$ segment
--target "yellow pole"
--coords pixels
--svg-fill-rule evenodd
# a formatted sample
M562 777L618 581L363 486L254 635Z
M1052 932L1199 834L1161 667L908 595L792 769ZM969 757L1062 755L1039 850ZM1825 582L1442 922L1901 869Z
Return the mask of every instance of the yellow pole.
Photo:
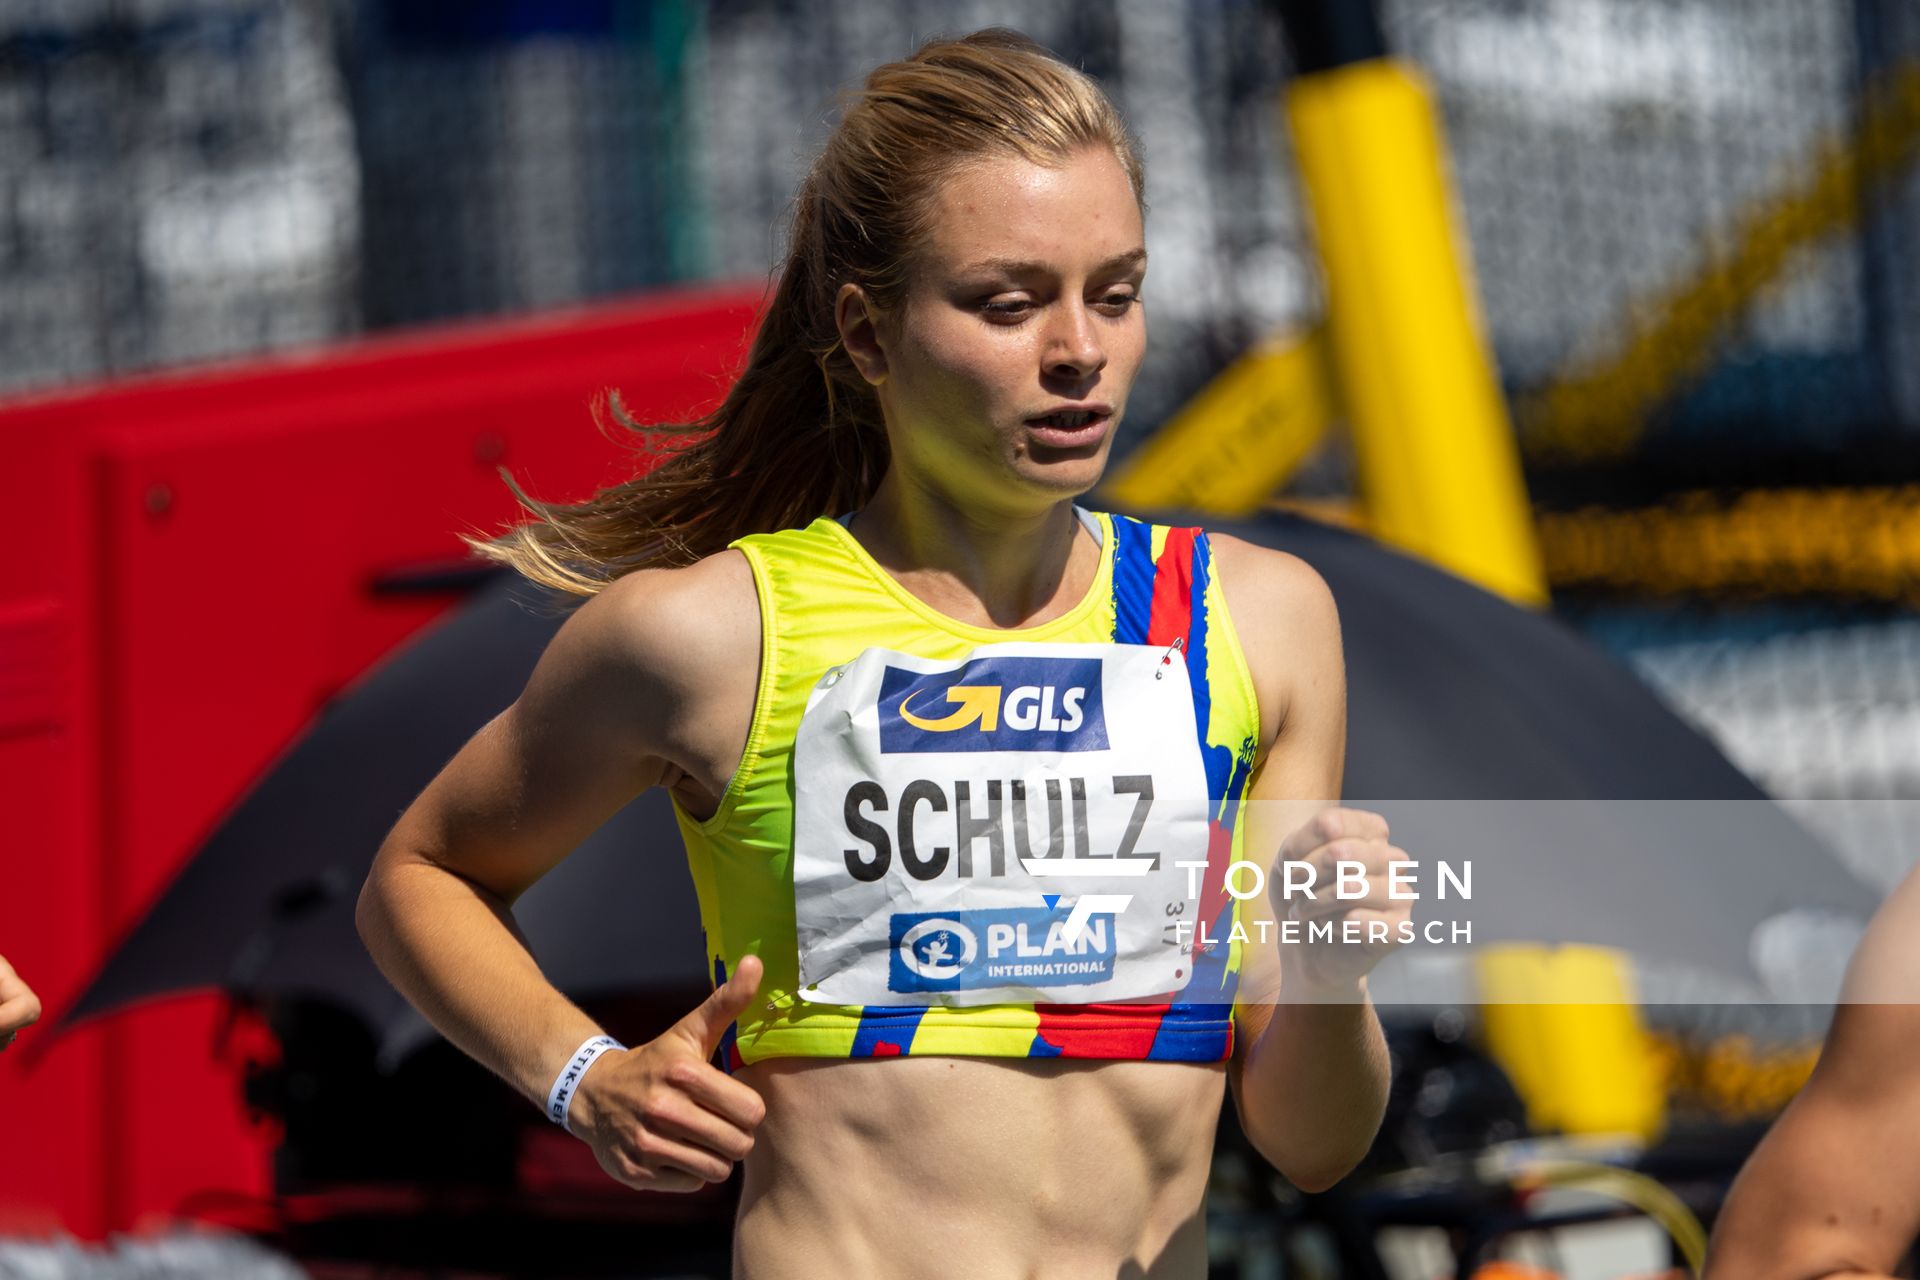
M1286 108L1327 280L1331 359L1354 441L1358 478L1371 530L1384 539L1514 600L1538 606L1548 599L1514 436L1480 330L1450 209L1438 127L1426 88L1415 71L1387 57L1368 57L1300 74L1287 91Z
M1232 363L1131 454L1114 467L1102 490L1103 499L1141 511L1185 508L1229 517L1256 513L1320 442L1336 413L1325 367L1325 341L1317 332L1304 337L1264 341Z
M1415 71L1389 57L1371 0L1277 0L1299 71L1286 94L1286 113L1327 279L1330 362L1340 402L1348 415L1369 531L1513 600L1538 605L1548 599L1515 439L1473 301L1462 239L1454 228L1439 125L1424 83ZM1536 1122L1576 1131L1658 1132L1665 1101L1654 1078L1622 958L1597 950L1566 948L1553 953L1496 951L1478 965L1491 1050L1513 1077Z

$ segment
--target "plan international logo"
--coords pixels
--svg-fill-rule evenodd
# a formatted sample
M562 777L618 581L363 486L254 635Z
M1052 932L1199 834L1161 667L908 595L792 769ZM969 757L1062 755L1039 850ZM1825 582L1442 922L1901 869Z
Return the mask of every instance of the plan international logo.
M1107 982L1114 976L1117 940L1114 917L1106 913L1085 913L1083 921L1071 921L1069 910L1057 904L1049 907L965 910L943 913L902 913L891 916L889 931L891 954L888 990L906 993L988 988L1006 985L1057 986Z
M924 674L890 666L884 670L879 696L880 746L883 753L998 751L1090 751L1107 749L1108 741L1102 706L1102 663L1100 658L1016 656L993 656L975 659L956 671Z

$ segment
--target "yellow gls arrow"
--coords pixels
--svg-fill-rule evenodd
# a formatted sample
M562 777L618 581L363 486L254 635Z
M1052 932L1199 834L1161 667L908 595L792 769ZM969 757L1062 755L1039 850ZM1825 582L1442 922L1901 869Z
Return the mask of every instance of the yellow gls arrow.
M956 710L939 719L923 719L910 712L906 704L911 701L911 696L900 705L900 716L907 722L926 731L945 732L961 728L977 719L983 732L992 732L996 729L1001 689L997 686L952 686L947 692L948 701L959 705Z

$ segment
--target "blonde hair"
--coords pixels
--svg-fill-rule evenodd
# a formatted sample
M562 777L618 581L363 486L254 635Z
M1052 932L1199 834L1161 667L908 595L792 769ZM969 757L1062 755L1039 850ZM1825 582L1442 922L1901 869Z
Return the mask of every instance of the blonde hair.
M904 301L913 261L930 213L929 191L957 165L981 156L1009 154L1052 166L1087 146L1110 146L1142 200L1143 174L1138 152L1114 106L1091 79L1018 32L990 29L925 44L910 59L877 67L854 95L798 191L784 265L740 376L718 408L694 424L644 425L633 420L612 392L595 404L596 417L637 435L636 454L666 456L655 468L575 504L544 503L527 495L503 468L508 485L533 518L491 539L462 535L475 551L549 587L587 597L636 568L692 564L745 534L792 527L865 505L888 466L889 450L877 401L841 347L833 313L840 285L857 282L884 313Z

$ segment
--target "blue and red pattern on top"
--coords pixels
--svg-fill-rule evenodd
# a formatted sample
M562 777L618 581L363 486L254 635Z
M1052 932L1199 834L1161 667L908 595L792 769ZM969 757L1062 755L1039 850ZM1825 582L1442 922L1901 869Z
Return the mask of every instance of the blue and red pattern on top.
M1152 556L1152 525L1117 514L1110 517L1115 535L1113 575L1114 642L1184 649L1211 809L1208 858L1196 915L1206 923L1206 936L1222 941L1193 953L1194 973L1178 999L1162 1005L1134 1004L1034 1005L1041 1021L1028 1056L1113 1057L1200 1061L1224 1060L1232 1051L1232 1010L1239 974L1228 969L1232 903L1225 884L1239 802L1250 772L1252 753L1209 744L1208 621L1205 598L1212 571L1210 542L1198 528L1168 528L1158 560Z

